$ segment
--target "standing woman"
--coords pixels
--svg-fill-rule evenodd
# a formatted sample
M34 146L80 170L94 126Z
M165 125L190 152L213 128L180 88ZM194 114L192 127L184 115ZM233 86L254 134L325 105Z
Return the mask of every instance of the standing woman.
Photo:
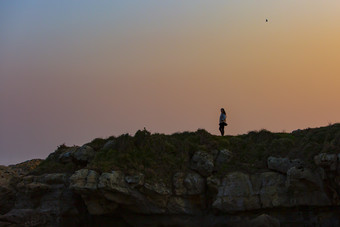
M221 132L221 136L224 136L224 127L227 126L226 119L226 113L224 109L225 108L221 108L221 112L219 122L219 131Z

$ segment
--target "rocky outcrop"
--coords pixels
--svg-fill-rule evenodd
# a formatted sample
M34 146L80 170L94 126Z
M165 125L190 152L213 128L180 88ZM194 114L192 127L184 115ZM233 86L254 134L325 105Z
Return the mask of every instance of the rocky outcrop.
M251 164L238 169L234 162L241 154L236 150L218 149L215 143L209 144L211 151L202 149L190 150L190 155L182 157L186 166L175 169L167 175L157 174L150 176L146 170L151 163L146 153L138 153L145 162L142 167L127 171L122 168L108 168L104 170L90 164L98 151L95 147L100 147L111 154L123 154L115 150L116 140L98 141L96 146L89 144L82 146L67 147L63 146L48 157L57 167L72 164L77 170L70 172L48 173L30 172L34 167L24 164L8 167L0 165L0 226L106 226L113 223L118 226L300 226L340 226L340 168L339 161L340 153L317 153L308 161L294 158L270 156L262 161L264 168L251 169ZM266 132L262 136L268 139L270 135ZM123 158L134 158L128 155ZM160 169L153 169L154 173ZM168 159L172 161L181 159ZM104 163L109 166L111 162ZM156 163L161 168L162 164Z

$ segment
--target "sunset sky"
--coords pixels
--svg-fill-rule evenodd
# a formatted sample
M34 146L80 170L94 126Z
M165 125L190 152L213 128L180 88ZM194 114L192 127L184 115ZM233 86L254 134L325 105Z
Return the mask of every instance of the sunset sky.
M218 134L218 121L221 107L226 108L228 125L225 133L229 135L243 134L253 130L265 129L276 132L323 126L340 121L340 0L287 0L283 1L263 0L237 0L219 1L182 0L166 1L155 0L137 1L54 1L50 0L22 1L0 1L0 164L7 165L35 158L44 158L61 144L72 145L81 145L98 137L118 136L125 133L133 135L139 129L145 128L153 133L170 133L196 130L201 127L213 134Z

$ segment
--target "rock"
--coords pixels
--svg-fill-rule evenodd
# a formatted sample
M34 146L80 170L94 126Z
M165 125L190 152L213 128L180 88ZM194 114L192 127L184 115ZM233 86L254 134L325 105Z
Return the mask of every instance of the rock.
M287 173L287 177L286 186L290 192L289 203L290 206L294 206L298 205L303 206L324 206L331 205L331 202L326 193L324 192L322 178L316 173L314 173L309 169L292 167Z
M18 180L19 175L18 177L17 173L12 170L8 167L4 166L0 166L0 214L4 214L11 210L14 206L16 197L15 186Z
M140 190L140 191L143 195L143 197L141 207L145 207L147 210L159 213L165 213L168 202L171 195L171 188L168 187L165 183L161 182L148 182L144 184L144 185Z
M309 187L313 186L313 187L317 189L321 189L323 186L323 185L322 181L319 175L313 173L310 169L304 168L300 168L292 167L287 173L287 181L286 186L289 188L298 186L299 185L295 183L301 182L301 180L309 182Z
M199 207L197 207L194 203L190 202L190 200L180 197L171 197L167 205L167 208L170 214L181 214L196 215L201 213Z
M115 145L115 140L109 140L104 144L103 149L103 150L107 150L114 149Z
M12 165L9 166L9 169L16 174L20 176L23 176L28 174L36 168L43 160L41 159L32 159L18 164Z
M185 195L187 192L187 190L183 183L186 175L184 172L178 172L174 174L173 179L174 193L177 195Z
M100 197L94 196L96 197L90 196L84 196L83 194L83 198L87 208L88 212L92 215L105 215L115 213L117 208L118 208L119 204L106 199L107 198Z
M70 178L70 189L73 189L77 191L92 190L96 190L97 188L98 180L99 176L98 173L92 170L84 169L83 169L76 171Z
M73 154L73 158L78 162L83 163L87 163L94 158L95 154L95 152L93 148L87 145L84 145L76 150Z
M171 189L170 189L162 182L149 182L144 184L145 192L149 192L149 194L158 193L156 194L163 195L170 195L171 193Z
M256 227L280 227L280 223L279 220L272 217L266 214L263 214L261 215L250 221L250 222L249 226Z
M224 150L220 150L215 161L215 164L216 168L221 168L222 166L230 161L232 157L232 153L226 149L222 149Z
M213 196L218 194L219 187L221 183L220 179L215 177L216 176L212 176L207 178L207 189L209 194Z
M122 172L118 171L113 171L110 173L104 173L99 177L98 190L99 188L101 194L106 200L119 204L129 205L133 205L133 203L136 207L136 198L134 198L132 189L129 188L129 186L125 180L125 176Z
M79 215L78 211L75 207L76 201L72 192L63 184L54 184L52 185L38 182L35 180L40 180L44 178L36 175L31 177L27 177L27 183L23 181L18 184L17 189L16 200L15 207L9 212L4 215L0 219L15 223L21 226L59 226L58 222L63 216L72 214L76 216ZM29 181L33 179L33 183Z
M336 154L332 154L322 153L320 154L315 156L314 159L315 164L319 166L327 169L333 171L337 170L337 166L338 158Z
M144 174L140 173L139 174L130 176L125 176L125 180L129 185L129 186L133 188L138 187L140 187L144 185L144 178L145 178Z
M282 174L275 172L266 172L259 174L254 174L250 176L253 187L254 193L259 195L261 203L262 208L282 207L287 204L288 195L287 194L287 190L285 186L286 180L286 176Z
M201 151L197 151L192 157L190 165L191 169L198 171L198 173L205 177L207 177L211 175L214 168L213 156L207 152Z
M267 158L267 164L269 169L277 171L286 174L289 169L295 166L296 167L301 167L303 166L303 162L302 161L298 159L292 160L292 161L287 158L279 158L271 156Z
M101 189L126 194L128 195L130 190L126 182L125 181L125 177L123 173L119 171L113 171L110 173L103 173L99 178L98 188Z
M189 195L196 195L203 194L205 190L205 181L199 174L195 173L188 173L184 179L183 183L186 189L186 194Z
M98 179L99 179L99 175L96 171L90 170L89 171L86 179L86 183L84 187L85 188L90 190L94 190L93 191L97 189Z
M78 190L82 190L84 187L86 183L86 179L89 171L88 169L81 169L77 171L70 177L70 186L68 186L72 189Z
M76 152L79 147L75 146L65 149L65 151L59 155L58 160L62 163L69 163L73 161L73 156L75 151Z
M25 193L33 195L33 194L37 195L35 194L45 193L51 189L51 186L47 184L43 183L36 182L32 182L32 183L27 184L23 187L25 191ZM17 187L20 188L20 186Z
M54 173L52 174L46 174L35 178L34 180L38 181L39 182L47 184L66 184L68 181L68 175L64 173Z
M47 220L47 219L46 215L44 215L32 209L14 209L12 210L6 214L1 216L1 220L6 221L10 223L17 224L24 226L40 226L45 224Z
M174 175L173 179L174 191L176 195L198 195L204 193L205 189L205 180L199 174L195 173L187 173L179 172Z
M215 209L225 212L243 211L257 209L261 208L259 198L253 191L251 182L248 175L240 172L234 172L229 174L228 174L223 178L221 183L218 187L218 192L215 200L212 205Z

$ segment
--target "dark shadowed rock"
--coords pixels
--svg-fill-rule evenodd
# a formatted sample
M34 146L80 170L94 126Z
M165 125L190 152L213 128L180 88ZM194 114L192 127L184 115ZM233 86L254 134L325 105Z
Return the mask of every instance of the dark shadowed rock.
M281 158L270 156L267 161L268 168L279 172L284 173L286 174L289 169L293 167L301 167L303 166L303 162L301 160L297 159L293 160L289 160L288 158Z
M275 172L263 172L265 173L255 174L251 175L250 177L252 184L254 194L259 195L261 203L261 207L264 208L281 207L286 206L289 195L287 194L287 190L285 186L286 180L286 176L282 174Z
M266 214L263 214L250 221L249 226L256 227L280 227L280 223L278 219L272 217Z
M232 157L232 153L228 150L226 149L222 149L224 150L220 150L215 161L215 164L216 168L219 168L230 161Z
M198 171L198 173L205 177L207 177L211 175L214 168L214 164L213 155L212 155L207 152L201 151L196 151L191 160L190 167L194 170Z
M315 156L314 159L315 164L319 166L327 169L331 171L333 171L337 170L338 159L337 154L332 154L322 153L320 154Z
M80 148L76 146L74 146L69 148L68 148L64 150L64 152L59 155L58 160L62 163L69 163L73 161L73 157L75 152Z
M320 176L315 172L313 172L309 169L292 167L287 173L287 179L286 186L289 191L293 192L289 198L289 205L294 206L300 205L301 206L327 206L332 204L330 200L324 190L323 182Z
M93 159L95 155L95 152L93 148L87 145L84 145L76 150L73 154L73 158L77 161L81 163L86 163Z
M125 176L125 180L129 185L129 186L133 188L137 187L138 188L144 185L144 183L145 175L141 173L134 175L129 175Z
M218 192L216 196L215 200L212 205L216 209L225 212L241 211L257 209L261 208L259 197L254 193L250 179L248 175L240 172L234 172L228 174L224 176L218 187Z
M103 149L103 150L107 150L114 149L115 145L115 140L109 140L104 144Z
M183 183L186 189L187 194L190 195L196 195L203 194L205 190L205 180L199 174L195 173L188 173L184 179Z
M73 189L77 191L90 190L96 190L97 188L98 183L99 175L98 173L92 170L84 169L83 169L76 171L70 178L70 189Z
M174 191L176 195L196 195L203 194L205 190L205 180L199 174L195 173L185 173L179 172L174 175L173 180Z

